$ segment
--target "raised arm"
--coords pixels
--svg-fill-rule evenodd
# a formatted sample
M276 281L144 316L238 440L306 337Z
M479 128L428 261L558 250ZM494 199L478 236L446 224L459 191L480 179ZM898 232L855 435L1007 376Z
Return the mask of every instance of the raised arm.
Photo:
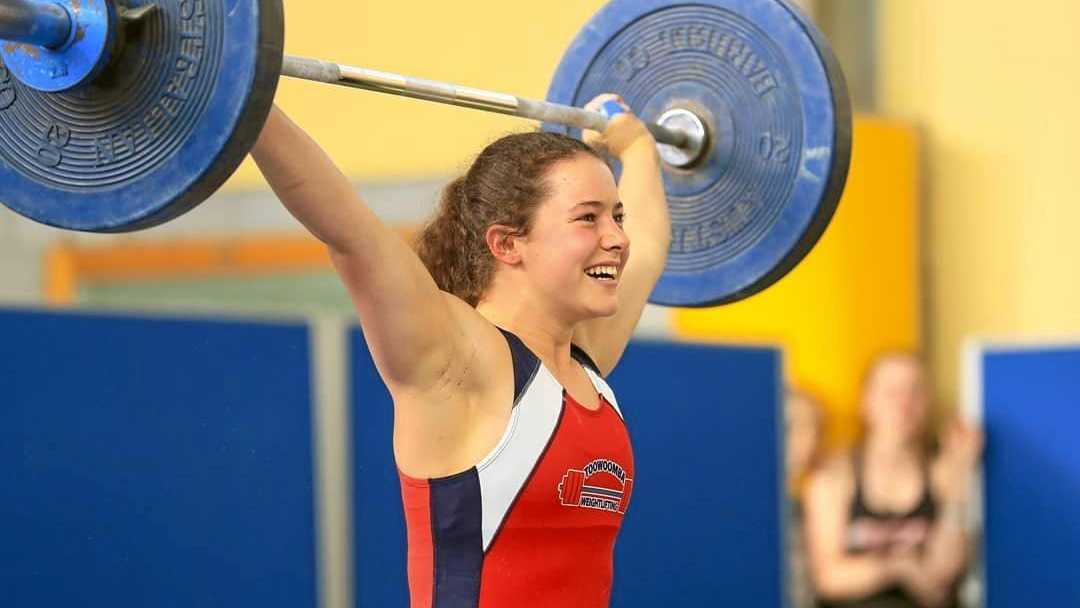
M967 514L973 474L982 448L982 434L973 426L957 421L947 426L943 432L941 452L933 464L931 471L932 490L938 505L938 512L923 551L897 557L899 582L922 605L932 608L947 605L954 587L967 567L970 540L967 527Z
M604 134L586 132L585 142L605 150L622 163L622 173L618 186L620 198L626 214L624 229L630 241L630 256L618 282L618 312L612 317L595 319L582 323L575 333L574 340L594 358L603 375L610 373L621 357L640 318L649 296L665 267L671 239L670 221L661 173L661 163L656 147L656 142L640 120L631 114L621 114L613 118ZM605 101L617 97L606 95L593 100L586 108L595 110Z
M954 420L943 429L941 441L942 448L931 469L932 490L938 506L938 514L926 543L924 554L919 559L910 579L914 587L930 588L944 597L964 573L969 559L970 540L967 523L973 477L982 450L983 440L981 432L973 425Z
M466 305L441 292L417 256L395 232L383 224L363 202L349 181L308 135L275 106L251 154L283 205L317 238L327 246L333 262L356 306L366 341L381 375L392 392L427 390L454 372L454 363L464 361L461 351L470 348L456 316L468 313Z

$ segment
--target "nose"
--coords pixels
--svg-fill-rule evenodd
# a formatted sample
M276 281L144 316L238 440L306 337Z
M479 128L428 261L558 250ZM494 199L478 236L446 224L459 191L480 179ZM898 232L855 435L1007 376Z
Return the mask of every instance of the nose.
M606 224L606 228L601 238L601 246L604 250L613 251L625 251L629 246L629 239L622 227L613 220L609 220Z

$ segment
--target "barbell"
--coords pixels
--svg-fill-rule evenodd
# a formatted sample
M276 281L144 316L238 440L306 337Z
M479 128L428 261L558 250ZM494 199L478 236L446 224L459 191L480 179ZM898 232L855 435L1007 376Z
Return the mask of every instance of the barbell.
M236 169L258 137L282 75L539 120L545 129L579 136L581 129L604 130L608 117L579 108L599 93L616 92L646 123L658 143L672 223L672 242L667 267L649 300L664 305L707 306L743 299L780 279L810 251L830 221L845 185L851 150L851 110L841 70L825 39L799 10L784 0L611 0L583 28L564 55L544 101L285 54L282 0L0 0L0 201L24 217L59 228L95 232L125 232L152 227L183 214L213 194Z

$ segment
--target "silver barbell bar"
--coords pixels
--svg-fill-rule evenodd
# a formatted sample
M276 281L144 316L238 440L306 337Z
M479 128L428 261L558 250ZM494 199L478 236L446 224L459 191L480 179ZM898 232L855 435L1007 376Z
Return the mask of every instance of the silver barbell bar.
M394 73L343 65L315 59L285 55L281 72L283 76L367 90L520 117L582 129L603 131L609 120L605 115L579 108L442 82L411 77ZM57 3L36 3L25 0L3 0L0 4L0 40L51 48L59 47L68 39L72 25L69 13ZM660 122L646 125L660 146L661 156L669 163L678 166L687 166L697 161L703 154L708 137L704 124L687 110L669 111L661 117Z
M416 78L394 73L342 65L321 60L285 55L281 74L289 77L368 90L531 119L583 129L603 131L609 120L602 114L574 107L437 81ZM647 127L658 142L686 150L700 150L704 145L704 135L655 123L648 123Z

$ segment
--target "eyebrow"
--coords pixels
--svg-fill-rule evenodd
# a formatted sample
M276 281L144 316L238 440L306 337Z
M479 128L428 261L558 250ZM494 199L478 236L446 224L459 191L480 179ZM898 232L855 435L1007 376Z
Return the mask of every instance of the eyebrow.
M582 207L587 207L594 208L598 207L602 208L606 205L602 202L598 201L585 201L575 205L575 206L571 208L571 211L575 211ZM613 211L618 211L624 208L624 204L619 200L614 207Z

